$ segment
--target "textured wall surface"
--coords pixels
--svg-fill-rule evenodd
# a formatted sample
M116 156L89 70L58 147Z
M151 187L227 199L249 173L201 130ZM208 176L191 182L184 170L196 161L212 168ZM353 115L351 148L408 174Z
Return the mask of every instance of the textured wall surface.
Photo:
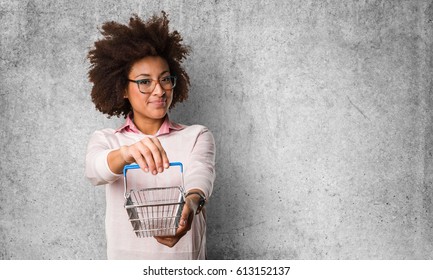
M217 177L213 196L208 207L208 254L211 259L433 259L433 156L433 81L433 1L116 1L36 1L0 0L0 113L1 117L0 154L0 259L105 259L104 215L105 196L103 187L92 187L84 177L84 159L87 142L93 130L118 126L124 120L102 116L90 101L86 54L94 41L100 37L97 27L109 19L126 23L133 12L145 17L163 10L168 11L172 28L179 30L194 51L186 63L192 85L189 100L171 112L172 119L186 124L201 123L213 130L217 146Z

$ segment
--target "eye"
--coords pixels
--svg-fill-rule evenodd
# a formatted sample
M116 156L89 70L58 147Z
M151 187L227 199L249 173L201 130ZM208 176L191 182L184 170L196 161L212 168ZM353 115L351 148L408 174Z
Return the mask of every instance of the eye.
M146 85L146 86L150 85L152 81L149 79L145 79L137 81L139 85Z
M164 83L171 83L171 76L167 76L162 78L161 79L160 81Z

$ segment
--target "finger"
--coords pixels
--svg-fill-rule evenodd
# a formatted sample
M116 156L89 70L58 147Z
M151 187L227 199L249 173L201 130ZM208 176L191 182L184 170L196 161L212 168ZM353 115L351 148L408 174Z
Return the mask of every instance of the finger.
M144 157L143 157L141 152L134 146L134 147L129 150L131 150L130 153L134 159L135 161L140 167L143 171L148 172L149 170L148 166Z
M183 235L187 233L191 228L192 220L193 220L194 214L191 209L187 203L185 203L182 211L180 220L179 221L179 226L177 230L176 231L176 236L179 235Z
M157 146L159 150L161 155L164 168L169 168L169 162L168 157L158 138L154 137L155 138L151 138L151 139L156 146Z
M155 163L152 152L151 151L148 146L144 143L143 144L143 140L141 141L136 143L136 146L139 150L142 156L146 162L148 169L152 174L156 174L156 170Z
M156 169L152 169L150 163L149 164L150 169L154 175L155 174L154 171L161 172L163 172L163 164L162 160L161 153L157 145L149 138L146 138L142 140L142 143L150 150L153 160L155 168Z

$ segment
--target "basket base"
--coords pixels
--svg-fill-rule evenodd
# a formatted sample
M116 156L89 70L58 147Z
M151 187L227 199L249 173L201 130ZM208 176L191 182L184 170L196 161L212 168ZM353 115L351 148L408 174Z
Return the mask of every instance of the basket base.
M168 236L174 236L176 232L177 229L175 228L171 229L164 229L146 230L135 230L136 237L143 238L149 237Z
M149 189L131 190L125 202L125 208L134 232L137 237L172 236L174 236L179 225L179 222L184 204L184 198L179 187L169 187L167 188L157 188Z

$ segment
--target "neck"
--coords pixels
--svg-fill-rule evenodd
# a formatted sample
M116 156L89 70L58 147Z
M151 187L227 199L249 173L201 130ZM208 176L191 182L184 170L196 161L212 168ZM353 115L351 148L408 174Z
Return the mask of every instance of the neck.
M163 123L165 119L165 117L164 117L160 119L151 119L135 118L134 116L134 123L139 130L143 133L147 135L155 135L158 131Z

